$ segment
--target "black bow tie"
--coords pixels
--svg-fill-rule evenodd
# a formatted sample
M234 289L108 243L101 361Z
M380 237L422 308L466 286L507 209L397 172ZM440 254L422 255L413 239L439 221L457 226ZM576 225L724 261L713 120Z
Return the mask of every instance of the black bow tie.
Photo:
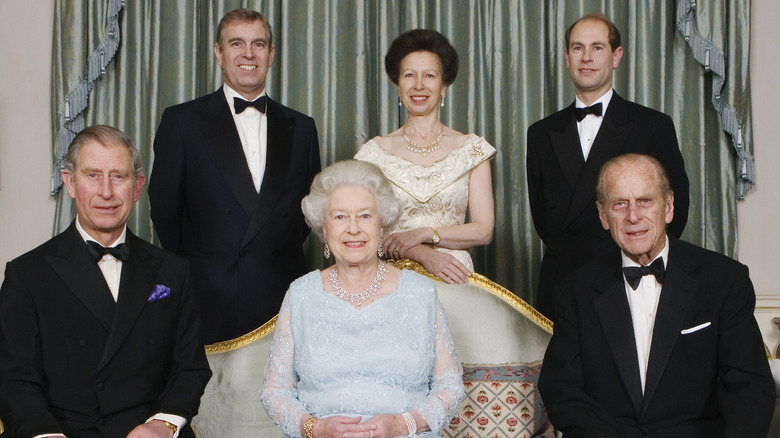
M663 258L659 257L648 266L634 267L623 267L624 274L627 281L634 291L637 289L642 277L648 275L654 275L658 283L663 284L665 273Z
M575 108L575 115L578 121L579 122L583 120L588 114L592 114L598 116L602 116L602 103L598 103L588 107L579 108Z
M253 101L248 101L234 96L234 103L235 113L238 114L242 113L247 107L251 106L257 109L259 112L264 113L266 112L266 96L262 96L257 99Z
M109 254L118 260L126 261L129 259L130 249L128 245L121 243L114 247L105 247L94 241L87 241L89 252L92 259L96 263L102 259L105 254Z

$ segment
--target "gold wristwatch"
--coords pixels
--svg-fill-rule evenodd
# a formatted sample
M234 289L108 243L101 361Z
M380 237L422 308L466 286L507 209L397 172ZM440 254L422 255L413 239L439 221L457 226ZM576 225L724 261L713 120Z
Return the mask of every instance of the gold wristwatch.
M437 247L440 241L440 236L436 228L431 227L433 232L433 235L431 240L432 244L433 247Z

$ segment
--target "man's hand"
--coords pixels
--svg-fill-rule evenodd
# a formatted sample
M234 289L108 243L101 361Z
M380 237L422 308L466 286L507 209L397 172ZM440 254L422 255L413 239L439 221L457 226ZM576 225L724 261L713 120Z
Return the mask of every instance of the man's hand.
M174 434L174 430L168 428L162 420L153 420L135 427L128 435L127 438L172 438Z

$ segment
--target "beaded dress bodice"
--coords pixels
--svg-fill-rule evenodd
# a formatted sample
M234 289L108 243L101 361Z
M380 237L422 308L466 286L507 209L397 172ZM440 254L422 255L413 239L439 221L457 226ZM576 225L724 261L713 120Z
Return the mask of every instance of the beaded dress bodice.
M496 149L483 138L474 134L469 134L464 144L452 151L444 158L429 165L418 164L396 155L390 154L373 139L364 144L354 159L370 162L378 166L392 183L395 194L401 202L401 215L395 227L389 232L399 232L424 227L441 227L464 224L468 207L470 172L477 166L495 155ZM473 263L467 251L436 248L454 256L469 269L473 271Z

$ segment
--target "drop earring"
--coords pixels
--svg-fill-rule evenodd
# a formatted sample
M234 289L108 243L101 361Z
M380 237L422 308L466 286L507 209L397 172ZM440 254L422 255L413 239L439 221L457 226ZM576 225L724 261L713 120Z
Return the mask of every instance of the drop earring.
M440 107L444 107L445 105L445 96L446 95L442 94L442 98L441 100Z
M324 255L325 259L329 259L331 255L331 253L329 247L327 243L325 243L323 253L323 257Z
M400 96L398 98L398 106L401 107L404 105L402 104Z
M383 231L382 229L380 236L380 244L379 244L377 253L379 258L382 258L384 255L385 254L383 242Z

